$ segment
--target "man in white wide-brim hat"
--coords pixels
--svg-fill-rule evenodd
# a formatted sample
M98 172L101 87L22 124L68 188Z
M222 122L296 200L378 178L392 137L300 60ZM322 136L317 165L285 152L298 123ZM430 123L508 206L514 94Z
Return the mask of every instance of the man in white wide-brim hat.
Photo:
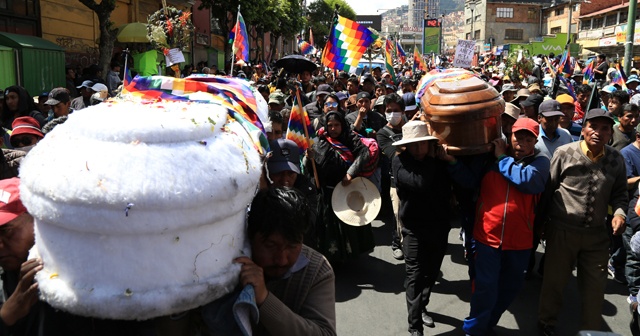
M450 212L451 183L446 163L436 157L442 156L444 150L438 143L438 138L430 135L426 123L421 121L409 121L402 128L403 139L392 144L403 150L392 160L392 169L400 202L399 216L404 226L402 230L406 272L405 286L408 315L408 331L415 336L423 335L423 325L434 326L434 321L427 313L426 307L433 287L439 274L441 265L446 251L450 226Z

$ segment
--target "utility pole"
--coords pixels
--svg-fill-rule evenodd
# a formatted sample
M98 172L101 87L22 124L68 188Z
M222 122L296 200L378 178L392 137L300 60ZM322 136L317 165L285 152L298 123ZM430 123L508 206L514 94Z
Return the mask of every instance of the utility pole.
M629 74L632 67L633 57L633 46L635 31L635 22L637 6L637 0L629 1L628 17L627 21L626 36L625 48L624 59L624 70L626 74Z

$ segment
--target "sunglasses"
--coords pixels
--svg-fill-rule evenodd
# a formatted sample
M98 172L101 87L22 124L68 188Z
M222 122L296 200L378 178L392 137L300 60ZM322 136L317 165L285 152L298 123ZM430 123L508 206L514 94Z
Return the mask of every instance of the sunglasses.
M338 105L338 103L336 102L326 102L324 105L324 106L329 107L331 108L339 106Z

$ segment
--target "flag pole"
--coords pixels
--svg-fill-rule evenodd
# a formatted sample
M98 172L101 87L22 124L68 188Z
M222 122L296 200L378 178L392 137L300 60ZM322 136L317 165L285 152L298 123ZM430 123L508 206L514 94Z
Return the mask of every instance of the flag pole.
M310 148L309 142L310 142L306 121L308 118L307 112L303 108L300 97L300 87L296 84L296 96L298 104L298 107L302 113L304 119L302 120L305 137L305 141L307 142L307 148ZM311 159L314 177L315 183L317 188L320 189L320 185L316 167L315 160Z
M238 35L239 22L240 12L241 5L239 3L238 8L236 24L234 27L235 32L234 33L234 40L232 43L231 63L230 72L230 77L233 77L234 61L235 52L234 51L235 40L237 39Z

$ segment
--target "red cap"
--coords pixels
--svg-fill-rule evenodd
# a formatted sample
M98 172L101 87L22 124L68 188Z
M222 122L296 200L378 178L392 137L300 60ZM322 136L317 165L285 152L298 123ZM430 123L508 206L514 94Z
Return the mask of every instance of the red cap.
M31 117L26 116L24 117L20 117L15 119L12 124L12 132L10 138L22 134L31 134L39 137L40 139L44 137L39 125L38 121Z
M11 178L9 179L0 180L0 226L1 226L13 220L27 211L20 199L20 192L19 190L20 178Z
M516 120L517 121L513 124L512 131L513 133L517 133L516 132L521 130L525 130L530 132L537 138L539 134L539 123L534 120L530 118L520 118Z

